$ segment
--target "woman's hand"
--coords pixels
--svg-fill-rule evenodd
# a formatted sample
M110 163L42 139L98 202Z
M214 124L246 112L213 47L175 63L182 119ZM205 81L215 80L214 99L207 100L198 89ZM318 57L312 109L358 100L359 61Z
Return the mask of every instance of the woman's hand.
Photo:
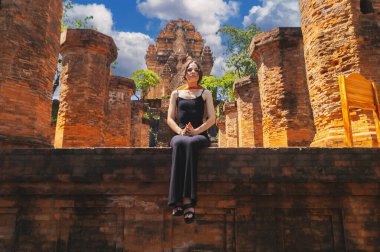
M201 133L199 129L197 127L196 129L192 128L190 129L188 129L187 134L192 136L195 135L199 135Z
M188 131L185 127L184 129L180 129L178 135L188 135Z

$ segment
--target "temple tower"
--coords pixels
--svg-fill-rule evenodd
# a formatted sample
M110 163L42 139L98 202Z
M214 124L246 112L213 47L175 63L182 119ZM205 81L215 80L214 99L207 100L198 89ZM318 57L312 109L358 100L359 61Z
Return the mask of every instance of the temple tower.
M149 45L146 56L146 62L147 68L153 71L159 75L161 80L159 85L158 85L150 91L147 97L151 99L156 98L160 98L164 96L170 95L171 91L181 84L182 78L183 76L182 67L186 60L187 56L190 56L201 64L205 76L209 76L213 65L213 57L210 47L204 45L204 41L191 22L180 19L176 20L170 21L166 26L159 34L155 45Z

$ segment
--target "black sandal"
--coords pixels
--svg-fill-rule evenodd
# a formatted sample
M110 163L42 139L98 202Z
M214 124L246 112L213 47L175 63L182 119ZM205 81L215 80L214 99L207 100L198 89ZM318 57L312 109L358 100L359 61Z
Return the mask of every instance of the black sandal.
M183 210L184 220L186 224L190 224L190 223L194 222L195 218L195 211L193 204L189 203L191 204L187 204L183 206ZM190 208L193 208L194 210L190 210Z
M174 216L182 216L183 214L183 210L184 212L183 206L179 204L180 205L175 205L173 209L172 214Z

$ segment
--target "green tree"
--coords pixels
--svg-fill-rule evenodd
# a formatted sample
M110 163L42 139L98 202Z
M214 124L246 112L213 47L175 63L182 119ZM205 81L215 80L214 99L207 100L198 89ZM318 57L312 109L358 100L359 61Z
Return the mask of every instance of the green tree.
M89 24L89 21L93 19L93 16L87 16L82 19L70 19L68 16L68 11L74 7L74 3L73 0L68 0L64 2L63 9L61 24L61 32L65 31L67 29L94 29L94 27L93 26Z
M206 76L202 78L201 85L212 92L214 100L223 101L231 101L235 99L235 97L233 91L233 84L237 78L237 77L234 72L234 71L231 70L226 72L224 76L218 78L214 76Z
M224 43L227 47L225 54L227 56L227 60L226 65L234 70L238 78L244 77L257 72L257 68L256 64L252 60L248 52L250 43L255 35L261 32L254 23L250 25L244 29L242 29L229 25L224 24L217 32L227 37L226 41Z
M218 100L218 90L220 83L219 85L220 81L219 78L218 78L214 76L204 76L201 81L200 85L208 90L212 92L214 101Z
M132 79L135 81L136 87L136 91L139 91L140 95L141 96L137 98L144 100L145 96L149 93L150 88L154 87L159 84L160 80L157 74L151 70L138 70L133 73Z
M221 87L220 92L220 100L225 101L231 101L235 100L235 96L233 90L233 85L237 77L234 71L230 70L225 73L225 75L220 78L220 83Z

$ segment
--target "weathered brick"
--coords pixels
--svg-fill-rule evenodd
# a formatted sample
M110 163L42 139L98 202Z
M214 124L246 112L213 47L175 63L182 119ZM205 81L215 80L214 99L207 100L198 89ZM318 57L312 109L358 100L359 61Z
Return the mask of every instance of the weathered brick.
M380 50L379 38L380 30L376 16L380 9L379 1L365 1L331 0L322 2L317 0L300 0L300 5L307 75L311 104L313 111L316 133L312 146L334 147L345 146L339 89L337 78L340 75L347 75L353 72L360 72L365 78L374 80L376 84L380 85L380 72L378 71L380 64L378 57ZM353 139L355 146L377 146L377 142L374 136L373 119L371 114L358 111L358 115L352 118ZM361 9L362 4L372 5L374 12L366 14Z
M130 142L131 126L131 97L135 90L135 85L133 80L128 78L117 76L111 76L109 83L109 96L107 106L105 111L106 121L105 125L104 134L104 147L126 147L131 146Z
M55 138L55 148L70 147L99 147L104 145L105 109L109 96L110 64L117 58L117 48L112 38L96 31L83 29L76 30L72 29L68 29L61 35L61 44L62 64L60 78L60 101Z
M265 147L309 146L314 136L313 119L309 99L306 78L304 55L303 50L302 34L300 28L277 28L270 31L261 33L254 37L250 46L250 52L252 57L258 66L258 74L262 113L263 146Z
M58 61L59 47L60 22L62 14L62 1L37 0L32 3L23 1L1 1L0 36L2 40L0 47L0 130L0 148L11 147L20 147L24 148L37 147L50 147L52 137L50 128L51 114L52 84Z

